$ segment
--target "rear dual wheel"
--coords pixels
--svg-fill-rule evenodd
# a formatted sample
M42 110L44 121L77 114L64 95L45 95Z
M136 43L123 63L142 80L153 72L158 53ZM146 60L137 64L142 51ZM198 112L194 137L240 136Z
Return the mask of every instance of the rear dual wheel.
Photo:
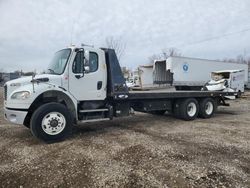
M187 121L193 120L197 117L199 109L199 105L197 100L194 98L186 98L188 99L177 100L174 107L174 113L177 118L180 118Z
M176 101L174 107L174 113L176 117L188 121L196 119L197 117L198 116L202 118L210 118L214 113L217 107L216 102L211 98L206 98L202 99L198 102L195 98L189 98L185 99L181 99Z
M199 117L206 119L207 118L211 118L216 110L217 109L217 105L214 99L210 98L204 98L206 99L202 99L199 104Z

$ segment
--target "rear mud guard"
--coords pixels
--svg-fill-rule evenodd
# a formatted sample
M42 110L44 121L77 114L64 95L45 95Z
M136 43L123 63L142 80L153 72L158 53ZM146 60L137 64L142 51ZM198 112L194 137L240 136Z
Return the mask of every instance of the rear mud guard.
M225 102L225 98L221 97L220 100L219 105L222 106L230 106L230 104Z

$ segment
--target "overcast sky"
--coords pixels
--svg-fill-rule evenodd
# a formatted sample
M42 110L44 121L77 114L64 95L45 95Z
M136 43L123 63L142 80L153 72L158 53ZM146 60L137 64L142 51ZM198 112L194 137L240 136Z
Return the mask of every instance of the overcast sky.
M38 1L30 0L0 0L0 70L3 69L7 71L17 70L40 70L45 69L54 53L58 50L67 47L71 42L71 37L74 44L78 45L82 43L92 44L96 47L101 47L105 46L105 38L109 36L120 37L126 44L126 50L124 55L121 60L121 64L130 67L134 67L136 65L148 63L148 57L156 53L160 53L162 49L173 47L178 48L184 56L212 59L221 59L225 57L234 57L241 53L250 56L250 0L154 0L126 0L122 1L114 0L73 0L69 1L57 0L42 0ZM207 40L215 37L219 37L213 40Z

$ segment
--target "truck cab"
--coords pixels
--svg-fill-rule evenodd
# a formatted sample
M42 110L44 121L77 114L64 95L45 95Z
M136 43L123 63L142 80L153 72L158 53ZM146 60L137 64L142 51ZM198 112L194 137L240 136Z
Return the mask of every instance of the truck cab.
M72 46L70 47L56 52L49 65L45 74L30 76L17 79L7 82L4 86L4 110L5 118L11 122L17 124L23 124L29 128L35 111L45 104L54 104L44 107L55 109L55 113L47 113L50 115L46 118L42 118L42 129L52 136L63 129L67 121L76 122L83 119L87 121L96 118L90 118L91 114L93 117L101 114L102 119L108 118L106 113L107 109L105 98L107 98L107 69L105 57L105 51L101 49L97 49L89 47L79 48ZM62 116L63 112L56 112L57 108L71 114L68 118ZM80 110L85 111L85 113L79 113ZM35 136L37 131L32 131ZM54 122L52 127L50 122ZM61 127L57 125L61 123ZM91 113L87 111L94 111Z

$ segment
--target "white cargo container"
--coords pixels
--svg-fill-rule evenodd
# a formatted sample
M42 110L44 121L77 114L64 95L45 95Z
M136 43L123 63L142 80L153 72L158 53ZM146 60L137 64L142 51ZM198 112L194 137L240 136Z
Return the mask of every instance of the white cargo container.
M165 60L159 60L161 61L156 60L154 63L154 72L153 76L154 84L164 84L169 83L176 87L177 90L201 89L201 88L206 82L210 80L211 72L223 70L236 70L236 69L245 71L245 73L248 73L248 65L246 64L235 63L218 61L208 60L195 58L179 57L170 57ZM246 87L248 83L248 74L245 74L244 81Z
M139 74L139 79L140 87L145 88L149 87L153 87L153 64L148 64L150 65L145 65L139 66L138 70Z

